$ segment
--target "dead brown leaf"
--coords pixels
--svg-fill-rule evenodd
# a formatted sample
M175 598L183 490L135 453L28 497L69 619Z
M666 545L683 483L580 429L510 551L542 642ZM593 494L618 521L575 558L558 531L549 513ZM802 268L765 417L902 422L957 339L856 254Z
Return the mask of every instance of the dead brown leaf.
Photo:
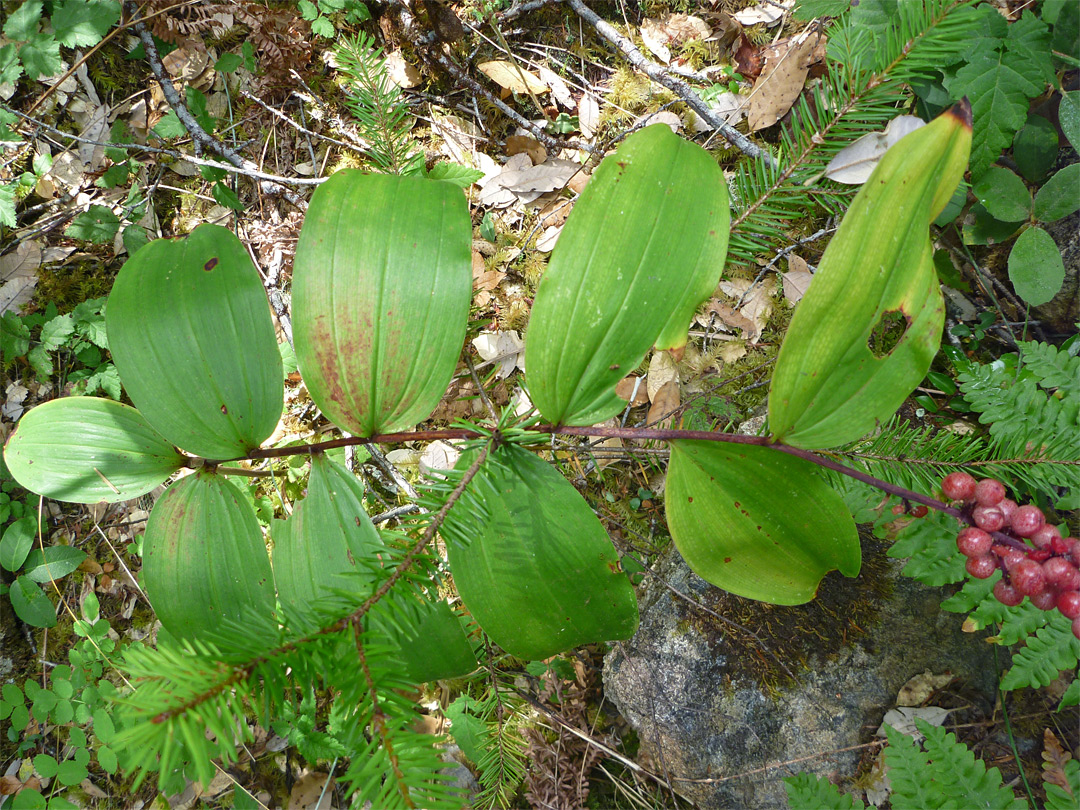
M1044 732L1044 748L1042 753L1043 765L1043 778L1045 782L1056 785L1072 795L1072 791L1065 770L1066 765L1072 757L1070 753L1066 751L1052 731L1048 727Z
M294 784L290 794L287 810L333 810L333 783L328 774L320 772L312 772L303 776Z
M795 254L788 254L788 272L782 274L784 295L790 303L795 304L802 298L809 286L813 277L805 260Z
M740 37L739 43L733 54L733 58L740 74L749 80L757 79L761 72L763 60L762 49L749 41L744 32Z
M669 380L660 387L652 399L647 418L647 424L653 427L662 428L671 427L675 417L666 415L674 413L682 403L677 377Z
M547 158L547 150L541 143L534 138L524 135L512 135L506 139L506 156L511 156L522 153L527 154L534 165L543 164Z
M516 64L508 61L495 60L478 64L477 68L503 89L507 95L514 93L526 94L530 92L537 94L545 93L550 89L539 77Z
M655 401L659 391L666 383L674 379L678 382L678 371L676 362L667 351L654 351L651 359L647 376L647 392L650 400Z
M764 66L752 90L748 111L748 125L751 132L773 125L785 115L802 91L810 65L824 57L824 38L816 28L809 28L798 36L782 40L766 49L764 53Z
M629 376L620 381L616 386L615 392L617 396L637 407L647 404L649 400L648 395L647 386L642 378L634 376Z

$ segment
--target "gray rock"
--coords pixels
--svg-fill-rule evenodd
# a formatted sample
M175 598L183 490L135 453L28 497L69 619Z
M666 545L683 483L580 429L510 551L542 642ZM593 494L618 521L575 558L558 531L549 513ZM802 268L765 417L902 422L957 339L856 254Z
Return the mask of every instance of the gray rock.
M929 669L936 674L951 672L979 712L992 707L997 683L992 648L978 637L961 632L962 616L939 611L942 592L898 575L900 564L886 558L881 542L864 536L864 573L855 580L832 573L822 582L817 599L807 605L790 608L768 606L728 594L696 577L672 547L641 600L642 624L632 640L617 645L604 661L605 692L637 732L640 740L639 759L700 808L787 808L786 792L780 778L804 770L834 778L853 775L863 750L840 751L869 741L906 680ZM753 629L761 642L693 606L663 585L661 580L725 618ZM798 675L794 683L787 679L776 659ZM786 767L764 767L809 757Z

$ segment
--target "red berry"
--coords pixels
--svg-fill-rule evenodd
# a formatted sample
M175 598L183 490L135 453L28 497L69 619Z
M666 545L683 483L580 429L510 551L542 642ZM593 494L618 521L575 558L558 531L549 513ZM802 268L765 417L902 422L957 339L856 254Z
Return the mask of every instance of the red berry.
M996 508L1002 512L1007 523L1017 508L1016 502L1008 498L1004 498L996 504Z
M994 544L990 552L1002 559L1007 569L1026 559L1026 555L1021 551L1002 544Z
M998 504L1005 496L1005 488L1003 484L995 479L983 479L977 483L975 490L975 499L978 505L991 506Z
M1080 617L1073 620L1071 628L1074 636L1078 639L1080 639Z
M963 472L953 472L946 476L942 483L942 490L945 497L951 500L968 500L974 496L976 487L976 481L970 474Z
M1047 584L1054 588L1067 591L1080 590L1080 571L1073 565L1061 557L1051 557L1042 563L1043 571Z
M898 516L904 514L905 512L903 505L899 504L895 504L891 510L892 514Z
M1011 517L1010 526L1019 537L1031 537L1044 525L1045 521L1042 511L1034 505L1026 505L1018 507Z
M1005 515L995 506L976 506L972 513L972 517L978 527L988 532L999 531L1005 526Z
M1066 548L1066 556L1075 564L1080 565L1080 539L1070 537L1061 539Z
M1030 596L1044 590L1046 586L1046 579L1040 564L1026 559L1013 566L1009 572L1012 585L1023 595Z
M960 552L970 558L980 557L988 554L993 544L993 538L985 531L979 528L969 527L960 531L957 537L957 546Z
M1066 618L1075 619L1080 618L1080 592L1076 591L1064 591L1058 594L1056 605L1058 609Z
M1023 595L1015 588L1004 580L1000 580L994 585L993 592L996 599L1002 604L1009 606L1018 606L1023 600Z
M1037 548L1045 548L1050 546L1053 539L1061 537L1060 532L1053 524L1045 524L1028 537Z
M1032 604L1040 610L1053 610L1057 605L1058 592L1054 590L1049 589L1039 592L1033 596L1029 596L1028 599Z
M966 571L973 577L977 579L988 579L998 568L996 559L989 555L969 557L966 561L965 566Z
M922 504L914 506L911 510L911 515L916 518L920 518L925 517L928 513L928 507Z

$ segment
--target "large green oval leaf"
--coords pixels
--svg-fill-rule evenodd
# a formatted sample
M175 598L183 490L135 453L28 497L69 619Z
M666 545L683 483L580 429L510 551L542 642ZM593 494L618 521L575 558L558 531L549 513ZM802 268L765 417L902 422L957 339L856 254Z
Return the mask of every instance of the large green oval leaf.
M561 234L537 291L526 340L526 373L533 402L548 421L573 425L595 424L613 415L626 406L613 392L617 382L639 365L651 347L663 349L683 347L694 310L715 290L725 261L730 217L726 182L716 161L701 147L677 137L667 126L659 123L629 136L615 154L606 158L582 193Z
M13 477L27 489L53 499L79 503L115 502L133 499L154 489L185 463L183 457L153 429L136 409L109 399L89 397L66 397L41 404L26 413L5 446L4 459Z
M275 521L272 530L274 575L280 602L302 620L304 608L337 591L348 591L364 596L370 591L381 563L379 555L386 547L363 507L363 486L346 468L322 454L313 455L306 499L298 503L287 521ZM406 676L417 683L468 674L477 664L460 625L445 602L397 601L393 620L386 620L377 610L370 613L369 630L396 645Z
M752 445L682 440L672 442L665 503L669 528L677 547L689 566L706 581L741 596L780 605L802 604L812 599L823 575L837 568L846 576L857 576L861 565L861 550L856 528L841 497L816 474L813 464L776 450Z
M293 279L294 342L298 364L312 399L334 423L361 437L404 429L427 417L447 390L463 345L471 296L471 226L464 194L452 185L415 178L365 174L347 169L336 174L314 191L297 246Z
M331 588L355 591L368 590L373 576L357 574L378 565L378 553L384 546L363 505L363 486L346 468L322 454L314 454L312 458L307 497L298 504L287 521L274 521L273 570L279 598L283 605L302 606L313 602Z
M449 537L471 539L464 545L454 538L447 541L448 558L455 584L466 607L488 635L506 651L523 659L538 660L589 642L630 638L639 623L636 597L627 577L622 573L618 556L603 528L580 494L546 463L525 450L511 445L492 452L468 487L467 496L448 514ZM458 467L470 463L464 456ZM471 500L481 508L472 509Z
M949 200L966 167L971 141L970 109L958 106L903 138L886 153L849 208L791 322L776 363L769 401L769 426L780 442L804 448L830 447L858 439L891 416L927 372L940 343L945 311L928 234L929 225Z
M221 226L204 224L182 239L153 241L138 251L121 269L109 297L106 315L109 346L124 385L132 401L157 431L183 450L209 458L232 458L244 455L272 433L280 417L283 399L282 365L265 291L246 250L234 234Z
M180 638L204 638L220 629L225 620L239 620L246 610L264 611L268 616L274 609L273 577L265 545L253 508L234 485L221 476L203 469L168 488L153 508L144 534L141 582L159 619L168 631Z

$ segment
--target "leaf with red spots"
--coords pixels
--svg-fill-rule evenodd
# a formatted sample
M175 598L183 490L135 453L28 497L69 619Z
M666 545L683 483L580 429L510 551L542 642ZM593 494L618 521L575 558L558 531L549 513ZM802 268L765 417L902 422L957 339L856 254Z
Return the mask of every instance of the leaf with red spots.
M823 575L837 568L846 576L857 576L861 565L861 550L856 528L840 496L823 480L811 463L765 446L682 440L672 442L666 494L666 513L673 540L689 566L706 581L738 595L778 605L798 605L812 600Z
M138 251L121 269L107 304L106 321L110 349L127 393L151 426L172 443L189 452L209 458L233 458L247 454L272 433L280 417L283 399L283 371L267 298L260 279L244 246L229 229L204 223L183 239L153 241Z
M471 226L464 193L451 185L419 178L371 175L348 169L337 173L313 193L296 251L293 281L294 342L298 364L312 398L324 413L339 426L360 437L406 429L429 416L447 389L463 346L472 291Z

